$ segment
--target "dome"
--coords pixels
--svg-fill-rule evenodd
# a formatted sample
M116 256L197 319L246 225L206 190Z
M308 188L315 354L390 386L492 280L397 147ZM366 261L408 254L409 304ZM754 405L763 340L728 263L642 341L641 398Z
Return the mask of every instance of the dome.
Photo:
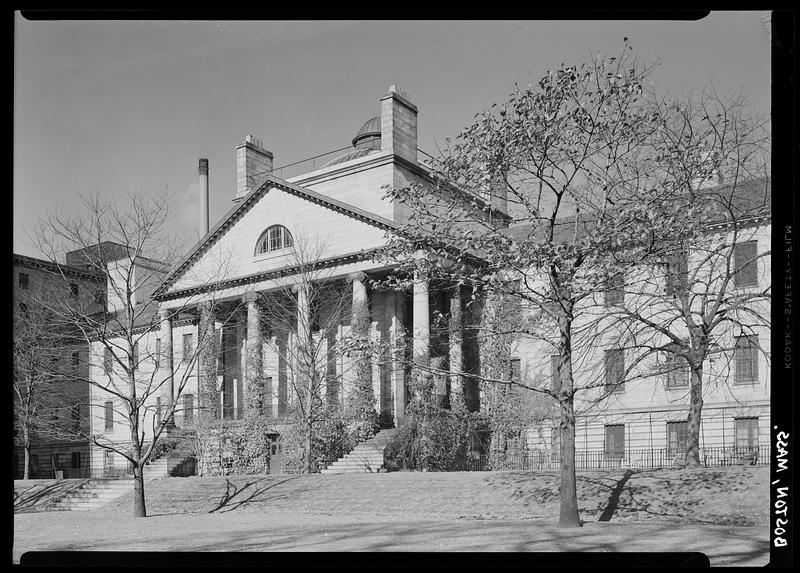
M368 147L374 149L380 149L381 127L381 118L376 116L366 121L357 132L352 141L352 145L357 148ZM374 146L376 142L378 146Z

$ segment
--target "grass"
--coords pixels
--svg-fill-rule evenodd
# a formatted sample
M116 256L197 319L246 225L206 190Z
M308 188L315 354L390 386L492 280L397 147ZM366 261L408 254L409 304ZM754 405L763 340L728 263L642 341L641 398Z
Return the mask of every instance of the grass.
M127 494L99 510L84 512L50 512L15 514L14 561L27 551L315 551L529 551L652 552L699 551L707 554L713 565L765 565L769 558L768 499L769 468L734 467L696 470L616 470L578 473L579 508L585 526L577 529L558 528L558 475L554 472L492 472L352 474L346 475L202 477L157 479L146 483L148 519L131 518L132 494Z

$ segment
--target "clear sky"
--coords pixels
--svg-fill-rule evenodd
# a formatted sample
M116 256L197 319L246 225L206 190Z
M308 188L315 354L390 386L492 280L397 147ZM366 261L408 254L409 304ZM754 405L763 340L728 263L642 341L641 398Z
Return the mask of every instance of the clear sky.
M26 235L41 212L52 207L74 208L80 192L97 191L117 198L129 193L170 193L177 205L174 229L185 236L196 234L198 158L210 159L211 226L231 207L235 191L235 147L251 132L274 154L276 167L348 145L362 123L379 112L379 98L393 83L404 89L418 108L419 147L432 153L445 137L453 137L480 111L505 99L517 83L525 87L562 62L577 63L586 55L618 53L626 36L644 62L661 61L653 77L658 90L677 95L714 85L720 93L745 92L758 112L770 110L770 36L763 12L715 12L700 21L330 21L275 22L105 21L28 21L16 14L14 49L14 252L39 257Z

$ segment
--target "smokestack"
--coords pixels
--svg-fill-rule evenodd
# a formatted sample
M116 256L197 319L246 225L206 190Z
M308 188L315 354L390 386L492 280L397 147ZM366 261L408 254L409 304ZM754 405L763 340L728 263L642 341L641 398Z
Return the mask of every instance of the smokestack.
M209 232L209 190L208 159L202 157L199 161L199 191L200 213L200 236L203 237Z

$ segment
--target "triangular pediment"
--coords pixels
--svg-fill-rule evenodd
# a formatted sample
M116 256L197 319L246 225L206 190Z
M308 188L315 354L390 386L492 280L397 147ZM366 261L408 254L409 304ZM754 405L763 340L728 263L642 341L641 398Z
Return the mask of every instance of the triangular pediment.
M228 283L244 278L262 275L314 261L353 257L376 249L385 244L387 231L397 230L397 225L391 221L321 194L270 176L264 183L244 197L174 269L159 290L159 298L191 289L204 289L216 284ZM293 246L261 254L257 254L257 244L264 231L274 225L281 225L291 233Z

